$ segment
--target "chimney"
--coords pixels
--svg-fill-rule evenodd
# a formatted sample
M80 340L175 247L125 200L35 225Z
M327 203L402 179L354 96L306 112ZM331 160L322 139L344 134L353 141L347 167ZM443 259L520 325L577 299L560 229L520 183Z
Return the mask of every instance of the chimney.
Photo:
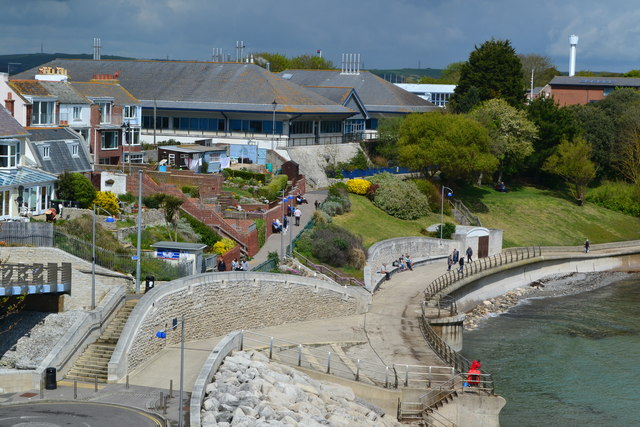
M578 36L574 35L569 36L570 46L570 55L569 72L569 76L571 77L575 75L576 48L578 43Z
M12 115L10 116L14 116L14 105L15 101L16 100L12 99L12 93L10 92L8 92L7 97L7 99L5 99L5 107L9 112Z

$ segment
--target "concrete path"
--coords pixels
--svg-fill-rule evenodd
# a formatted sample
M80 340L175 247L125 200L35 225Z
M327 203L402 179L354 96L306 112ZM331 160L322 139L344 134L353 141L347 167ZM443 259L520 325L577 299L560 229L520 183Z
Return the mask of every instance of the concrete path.
M281 234L273 234L268 238L263 246L259 251L252 259L249 263L250 267L252 268L266 261L270 252L276 252L281 255L281 246L284 241L285 250L290 241L296 237L304 228L311 219L315 210L315 200L323 202L327 195L327 190L317 190L308 192L304 195L308 202L308 204L297 205L302 212L300 226L295 226L293 217L290 217L289 230ZM268 228L272 225L267 224ZM293 201L295 207L295 200Z

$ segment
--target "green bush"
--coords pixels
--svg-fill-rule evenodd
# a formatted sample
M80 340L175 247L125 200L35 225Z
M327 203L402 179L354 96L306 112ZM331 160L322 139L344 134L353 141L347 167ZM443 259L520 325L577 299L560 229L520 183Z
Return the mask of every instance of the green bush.
M161 259L143 257L140 262L142 272L141 277L145 277L149 275L154 276L156 281L169 281L177 279L181 277L180 270L178 266L170 263Z
M56 194L59 199L79 202L81 208L87 208L91 206L96 196L96 189L87 177L79 173L73 173L65 172L60 175L56 184Z
M181 189L182 193L187 194L191 197L194 198L199 198L199 187L197 186L183 186Z
M433 237L440 238L441 234L441 227L442 229L442 238L445 239L451 239L451 235L455 233L456 227L456 225L452 223L446 222L445 222L443 227L440 225L437 227L435 236Z
M258 243L259 248L262 248L264 246L266 239L266 232L265 221L262 219L257 219L254 221L256 226L257 231Z
M351 207L351 203L346 183L338 182L329 187L328 191L328 195L326 199L323 203L321 209L330 216L340 215L350 211Z
M251 180L255 180L264 184L267 180L267 174L257 173L241 170L235 170L226 168L222 171L223 175L224 175L225 179L236 178L241 178L248 181Z
M640 188L632 184L621 182L612 182L606 181L601 186L589 190L587 197L587 201L602 207L629 215L640 217Z
M372 183L379 185L373 197L373 203L388 214L401 219L411 220L416 219L429 213L429 201L427 197L419 191L414 183L410 181L404 181L398 177L388 173L383 173L374 176L370 179Z
M441 193L439 187L430 181L425 179L416 179L412 181L418 190L428 198L429 202L429 207L431 211L439 211L441 207L440 205ZM445 213L450 214L449 204L445 203L444 209Z
M180 212L180 216L187 221L193 230L200 237L200 242L207 245L209 250L213 247L214 244L223 238L218 234L210 227L205 224L192 216L184 212Z
M274 201L281 197L283 190L287 187L288 177L285 175L279 175L274 177L270 183L261 188L257 191L258 196L262 197L270 201Z
M327 200L323 203L322 207L322 211L326 213L328 216L332 217L338 215L340 215L344 213L344 209L343 205L339 201L331 200Z
M150 209L159 209L162 201L162 196L164 195L158 194L154 194L152 195L143 197L142 202L143 200L143 205Z
M132 204L130 203L134 203L137 201L137 197L132 194L129 192L125 193L127 194L122 194L118 196L118 199L122 202Z
M314 228L311 240L311 246L312 254L322 262L330 265L336 267L350 266L356 268L362 268L364 264L365 253L361 238L353 234L349 231L343 228L333 224L323 224Z
M352 171L358 169L363 170L369 168L369 161L366 155L362 150L358 150L358 152L347 162L342 162L338 163L336 169L340 171L345 171L343 170Z

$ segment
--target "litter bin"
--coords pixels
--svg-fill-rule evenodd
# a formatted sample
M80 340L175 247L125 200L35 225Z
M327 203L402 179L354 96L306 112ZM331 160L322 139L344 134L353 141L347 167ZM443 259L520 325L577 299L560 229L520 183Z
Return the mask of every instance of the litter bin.
M153 288L155 284L155 277L150 275L148 276L146 276L145 285L145 293L152 289L154 289Z
M48 390L54 390L57 388L56 377L56 368L52 367L49 367L45 369L45 388Z

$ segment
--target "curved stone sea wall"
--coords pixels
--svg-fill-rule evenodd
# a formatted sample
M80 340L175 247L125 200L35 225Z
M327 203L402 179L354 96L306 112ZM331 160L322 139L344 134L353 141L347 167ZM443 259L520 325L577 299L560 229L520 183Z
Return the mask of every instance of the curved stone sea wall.
M185 318L185 340L189 341L221 336L238 329L253 329L315 319L354 315L366 312L371 297L364 289L355 287L344 287L314 278L270 273L236 272L208 273L189 277L158 286L145 295L132 312L122 333L109 365L109 382L117 381L139 366L167 345L180 342L180 328L170 330L173 319ZM166 340L156 338L156 332L166 330Z

